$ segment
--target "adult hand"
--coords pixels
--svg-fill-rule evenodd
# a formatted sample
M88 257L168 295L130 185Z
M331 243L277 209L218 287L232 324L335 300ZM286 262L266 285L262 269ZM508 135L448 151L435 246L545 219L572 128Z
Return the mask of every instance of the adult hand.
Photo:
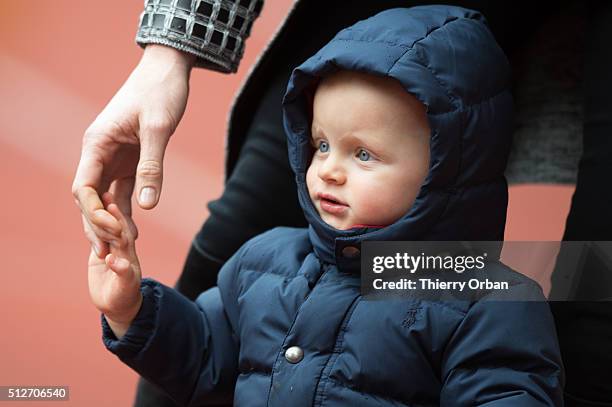
M145 210L156 206L161 192L163 176L163 158L167 144L183 115L188 97L190 72L195 60L195 56L161 45L147 45L141 60L122 87L84 133L81 157L72 187L73 196L82 213L85 234L99 258L104 258L108 252L108 243L121 228L119 222L105 210L100 197L107 191L112 192L121 211L127 216L132 234L137 237L137 229L131 218L131 196L136 187L138 205Z

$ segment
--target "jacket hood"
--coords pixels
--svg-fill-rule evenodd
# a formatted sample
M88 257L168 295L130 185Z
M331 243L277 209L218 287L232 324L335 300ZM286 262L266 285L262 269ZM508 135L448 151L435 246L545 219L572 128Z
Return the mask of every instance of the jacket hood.
M513 113L508 60L487 27L486 20L479 12L459 7L437 5L387 10L341 31L325 47L293 70L283 102L284 124L288 139L289 160L296 177L299 199L309 225L309 235L315 251L320 259L344 269L359 268L359 249L362 241L393 240L503 240L507 205L507 186L504 173L511 142ZM365 227L339 231L323 222L313 205L306 186L306 172L312 156L310 140L312 91L320 79L339 70L349 70L394 78L409 92L425 105L431 130L429 171L411 209L395 223L380 229Z

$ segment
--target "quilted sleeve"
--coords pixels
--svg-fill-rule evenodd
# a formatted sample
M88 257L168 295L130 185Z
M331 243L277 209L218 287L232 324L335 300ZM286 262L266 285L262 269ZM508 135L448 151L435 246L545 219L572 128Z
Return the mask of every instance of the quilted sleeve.
M548 305L540 291L535 285L526 289L533 291L532 301L505 301L485 300L475 303L466 314L447 345L442 366L443 387L440 398L440 406L519 406L563 406L562 391L564 375L554 322Z
M204 292L193 302L174 290L152 279L143 279L141 286L143 297L143 304L137 316L122 339L117 339L102 315L103 341L107 349L142 376L162 389L181 406L195 406L207 402L231 399L237 375L237 366L239 347L234 327L228 318L220 290L216 287ZM238 252L222 267L222 272L232 274L237 266ZM236 305L230 305L231 310Z
M135 41L143 48L148 44L162 44L197 56L196 66L226 73L236 72L244 51L245 41L249 36L252 24L259 14L263 5L264 0L145 0L145 8L140 17L139 27Z

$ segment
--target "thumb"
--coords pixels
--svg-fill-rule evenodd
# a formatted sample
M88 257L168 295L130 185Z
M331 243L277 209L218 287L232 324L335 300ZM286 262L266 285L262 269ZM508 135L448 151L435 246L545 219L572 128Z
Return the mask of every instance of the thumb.
M138 203L141 208L146 209L150 209L156 206L160 197L163 179L163 159L165 151L171 132L171 126L158 126L152 127L144 128L140 136L141 149L139 161L136 174L136 187Z
M114 272L120 277L124 276L129 272L130 268L130 264L127 259L118 257L113 254L108 254L105 259L106 265Z

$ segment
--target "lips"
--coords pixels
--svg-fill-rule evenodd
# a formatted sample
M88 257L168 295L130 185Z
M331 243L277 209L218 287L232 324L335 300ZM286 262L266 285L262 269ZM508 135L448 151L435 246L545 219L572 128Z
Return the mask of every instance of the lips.
M317 196L319 200L320 206L322 210L330 214L339 215L343 213L347 210L349 206L341 200L330 194L318 193Z

